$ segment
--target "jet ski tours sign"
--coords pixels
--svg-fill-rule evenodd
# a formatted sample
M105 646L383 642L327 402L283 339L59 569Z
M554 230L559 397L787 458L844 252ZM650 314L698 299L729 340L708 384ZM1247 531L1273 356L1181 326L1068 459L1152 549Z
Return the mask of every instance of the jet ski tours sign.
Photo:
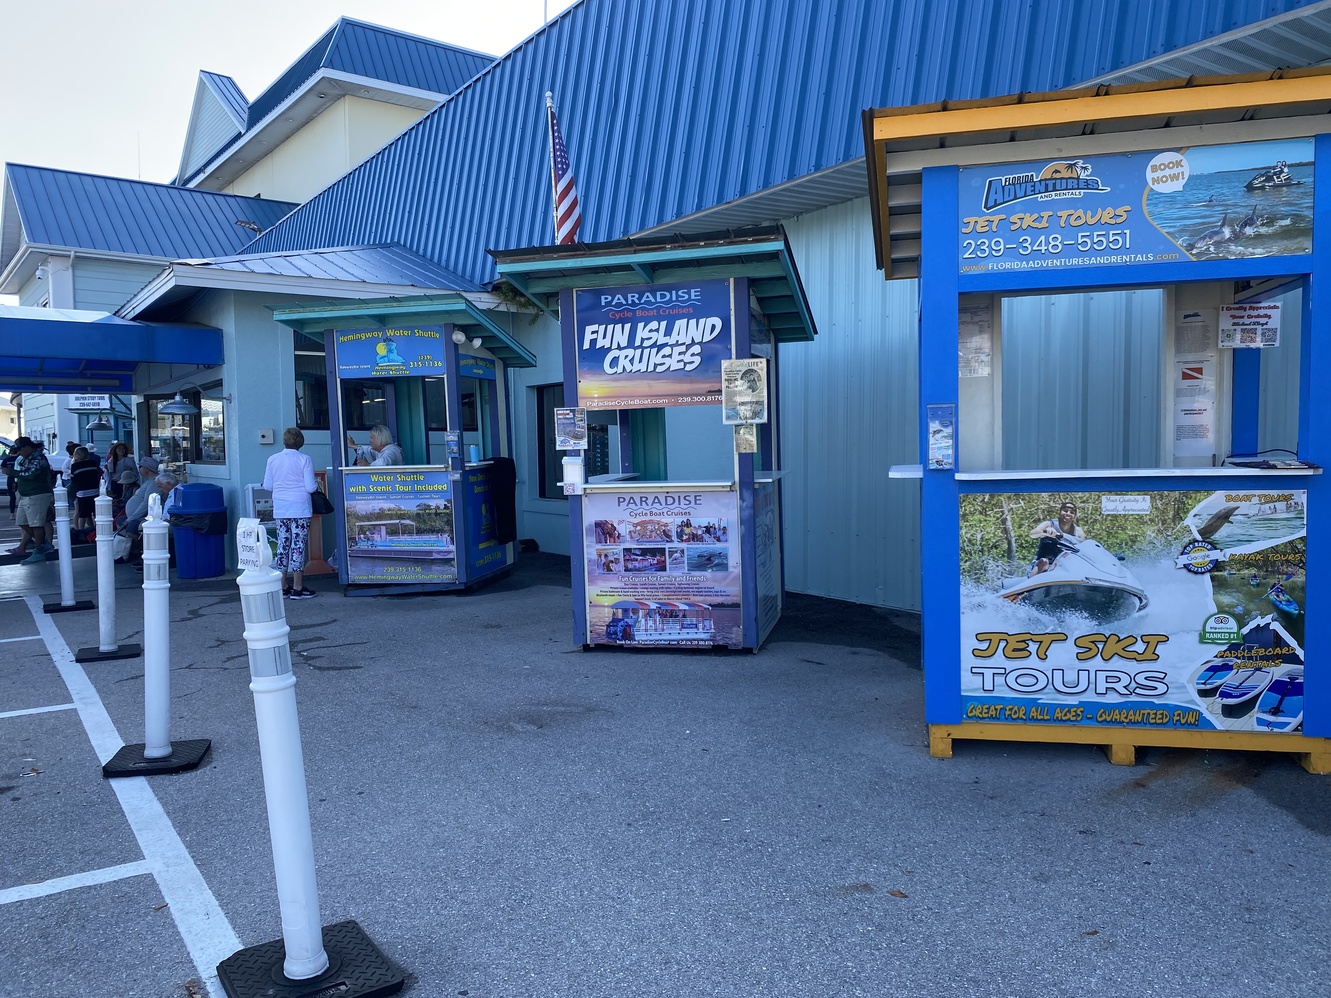
M962 548L961 683L963 719L970 721L1291 733L1302 726L1306 560L1306 491L1261 492L1045 493L962 495L960 502Z
M1307 138L1231 145L1198 147L961 168L959 175L960 270L962 274L1280 256L1311 253L1313 206L1313 139Z
M722 403L722 361L732 359L732 316L731 287L729 281L716 281L578 290L574 294L578 405L587 408L624 408L716 404Z

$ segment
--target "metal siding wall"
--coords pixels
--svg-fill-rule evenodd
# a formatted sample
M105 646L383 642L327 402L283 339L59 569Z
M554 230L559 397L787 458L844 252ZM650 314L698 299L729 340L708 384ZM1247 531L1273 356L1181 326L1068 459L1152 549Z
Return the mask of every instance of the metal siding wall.
M1302 321L1302 291L1296 290L1276 298L1282 307L1280 347L1261 349L1258 449L1280 448L1298 450L1300 362L1300 333Z
M73 272L74 290L74 308L114 312L163 269L159 264L139 264L116 261L76 259Z
M189 146L182 169L182 176L188 176L214 156L227 143L240 134L238 127L219 97L205 87L201 91L198 113L189 136Z
M1003 467L1010 469L1143 468L1160 466L1160 376L1164 297L1161 291L1143 290L1008 298L1002 302L1003 393Z
M881 606L919 610L919 481L888 479L889 465L918 463L918 403L917 380L918 297L916 281L885 282L875 267L867 198L784 221L820 334L815 342L781 346L781 457L787 589Z

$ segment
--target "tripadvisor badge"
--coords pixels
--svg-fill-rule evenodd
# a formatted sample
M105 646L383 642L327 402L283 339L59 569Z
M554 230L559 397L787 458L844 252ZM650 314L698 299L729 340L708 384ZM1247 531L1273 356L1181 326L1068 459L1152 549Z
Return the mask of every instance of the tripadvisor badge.
M1242 638L1237 620L1233 616L1223 613L1217 613L1207 617L1201 628L1199 639L1200 643L1209 643L1225 645L1241 642Z

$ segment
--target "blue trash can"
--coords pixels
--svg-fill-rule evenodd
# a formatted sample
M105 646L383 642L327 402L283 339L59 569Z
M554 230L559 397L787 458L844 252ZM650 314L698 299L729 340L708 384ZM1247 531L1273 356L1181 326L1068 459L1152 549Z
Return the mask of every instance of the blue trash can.
M189 483L177 486L171 514L176 560L176 573L178 578L209 578L224 575L226 568L225 550L227 523L227 512L221 487L205 483Z

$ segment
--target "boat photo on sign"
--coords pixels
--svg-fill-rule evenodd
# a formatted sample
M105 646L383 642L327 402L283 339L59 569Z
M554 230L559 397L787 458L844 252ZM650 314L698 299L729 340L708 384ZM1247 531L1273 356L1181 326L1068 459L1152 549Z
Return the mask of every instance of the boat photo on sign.
M1286 256L1311 253L1314 144L1312 138L1271 141L961 168L959 174L960 273L970 273Z
M455 582L457 578L452 488L449 471L405 468L366 468L343 469L347 533L348 581L353 584L376 583L418 583Z
M1061 724L1274 732L1298 730L1302 722L1304 607L1306 571L1306 491L1261 492L1041 493L963 495L960 500L962 548L961 631L963 716L968 720Z
M587 494L584 498L589 645L742 647L741 592L736 493L719 490L651 490Z

